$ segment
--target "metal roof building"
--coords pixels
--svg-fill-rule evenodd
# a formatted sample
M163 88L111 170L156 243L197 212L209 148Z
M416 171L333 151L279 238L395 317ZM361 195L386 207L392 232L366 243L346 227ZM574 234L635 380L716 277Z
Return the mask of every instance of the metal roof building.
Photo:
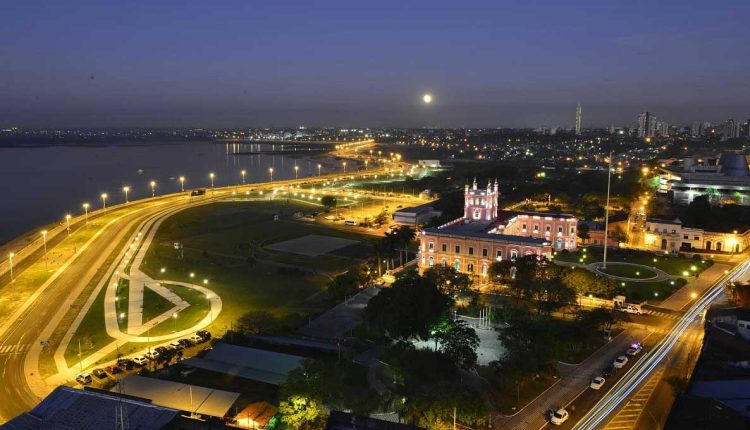
M179 418L179 411L174 409L156 405L143 401L100 391L80 390L60 385L31 411L20 415L1 426L1 430L39 430L43 429L78 430L94 430L114 428L120 404L131 429L156 430L165 428L175 420Z
M248 347L237 346L219 342L215 344L213 350L209 351L204 357L194 357L183 361L183 365L192 366L202 369L262 382L273 385L278 385L284 382L291 371L300 367L304 358L297 356L269 351Z
M228 413L240 394L238 393L169 381L135 375L129 375L120 382L122 394L149 400L155 404L169 408L214 417L223 418ZM116 386L113 391L118 390Z

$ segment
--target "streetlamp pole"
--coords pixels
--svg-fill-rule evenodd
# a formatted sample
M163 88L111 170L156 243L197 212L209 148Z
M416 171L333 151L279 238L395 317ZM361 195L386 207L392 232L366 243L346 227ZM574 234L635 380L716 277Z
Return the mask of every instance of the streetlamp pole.
M318 168L319 178L321 175L321 169L322 165L320 164L318 164L317 167Z
M214 182L215 174L212 172L210 173L209 174L211 184L212 196L214 193Z
M246 172L245 170L241 170L242 184L243 185L245 185L245 178Z
M47 256L47 252L46 239L48 232L47 230L42 230L41 232L42 238L43 236L44 254L45 268L47 267L47 263L48 261Z
M85 211L85 219L86 225L88 222L88 213L89 203L85 203L82 205Z
M346 164L347 164L344 160L343 165L343 170L345 174L346 172Z
M602 269L606 269L607 258L608 238L608 219L610 199L611 172L612 168L612 152L611 150L609 156L608 169L607 192L605 211L605 224L604 241L604 245L603 260Z
M123 191L125 195L125 203L127 203L129 202L128 197L128 192L130 191L130 187L128 186L124 186L123 189Z
M102 193L104 194L101 194L102 203L103 203L102 209L106 209L106 200L108 196L108 194L106 193Z
M273 182L273 167L270 167L269 170L270 177L270 181Z
M185 177L180 175L179 180L181 188L181 192L184 192L184 187Z
M70 214L67 214L65 215L66 225L67 234L69 237L70 233L70 222L71 216Z
M295 173L295 180L298 179L298 175L299 165L298 167L295 163L294 167Z
M150 180L150 185L152 193L152 198L155 197L155 190L156 182L152 180L151 182Z

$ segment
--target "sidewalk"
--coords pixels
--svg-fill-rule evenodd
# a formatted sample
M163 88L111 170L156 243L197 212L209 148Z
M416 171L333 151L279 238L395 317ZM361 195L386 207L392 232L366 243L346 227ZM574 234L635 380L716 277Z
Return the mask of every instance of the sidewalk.
M675 292L661 303L659 307L677 311L681 310L694 300L691 294L696 293L698 297L701 295L722 276L728 270L734 265L723 263L716 263L695 277L689 280L687 284Z

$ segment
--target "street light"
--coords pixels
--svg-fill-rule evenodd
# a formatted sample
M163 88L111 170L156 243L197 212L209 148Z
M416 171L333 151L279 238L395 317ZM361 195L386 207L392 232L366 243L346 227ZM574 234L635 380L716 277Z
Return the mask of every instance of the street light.
M214 191L214 181L215 175L212 171L210 174L209 172L209 176L211 183L212 195Z
M46 243L46 239L48 232L47 230L43 230L40 232L43 238L44 249L44 253L46 256L47 250ZM46 262L46 259L45 260Z
M181 192L184 192L184 187L185 177L180 175L179 180L181 187Z
M295 179L298 179L298 174L299 166L295 165L294 167L295 173Z
M102 195L101 193L101 197L103 205L102 209L106 209L106 200L108 196L108 194L107 193L103 193Z
M246 172L245 170L241 170L242 184L243 186L245 183L245 178Z
M270 179L271 183L273 180L273 167L271 167L269 169Z
M70 235L70 222L71 216L70 214L66 214L65 216L66 224L66 228L68 236Z
M319 174L320 177L321 175L321 169L322 165L320 164L317 165L317 166Z
M13 259L15 255L12 251L11 253L10 251L9 256L10 274L11 282L14 282L13 269Z
M346 171L346 165L347 163L345 161L341 164L343 164L343 170L345 174Z
M125 195L125 203L128 203L128 192L130 191L130 187L128 186L124 186L123 189L123 191Z
M176 323L178 314L176 311L172 316L174 323L174 332L176 332Z
M85 212L85 222L88 223L88 213L89 203L83 203L82 207L84 208Z
M156 182L152 180L151 182L150 180L150 185L152 193L152 198L155 197L155 190Z

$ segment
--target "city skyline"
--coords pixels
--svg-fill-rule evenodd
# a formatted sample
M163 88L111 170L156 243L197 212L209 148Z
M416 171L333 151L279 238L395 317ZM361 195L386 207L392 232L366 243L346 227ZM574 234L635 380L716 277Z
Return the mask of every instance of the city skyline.
M637 112L655 111L672 125L750 117L742 71L749 65L742 42L750 35L742 20L750 6L726 1L709 9L680 4L601 5L592 1L569 7L549 2L547 6L484 4L468 8L451 4L413 4L370 7L333 2L313 7L303 4L277 5L238 3L222 8L193 4L177 9L140 2L125 7L113 2L77 2L73 5L46 5L24 2L5 7L6 24L0 34L8 42L0 50L3 57L13 59L0 72L0 125L27 127L279 127L283 126L434 127L574 127L571 112L579 101L586 111L582 128L634 124ZM422 94L431 92L435 101L425 106ZM650 14L639 13L647 5ZM612 21L629 25L611 26Z

